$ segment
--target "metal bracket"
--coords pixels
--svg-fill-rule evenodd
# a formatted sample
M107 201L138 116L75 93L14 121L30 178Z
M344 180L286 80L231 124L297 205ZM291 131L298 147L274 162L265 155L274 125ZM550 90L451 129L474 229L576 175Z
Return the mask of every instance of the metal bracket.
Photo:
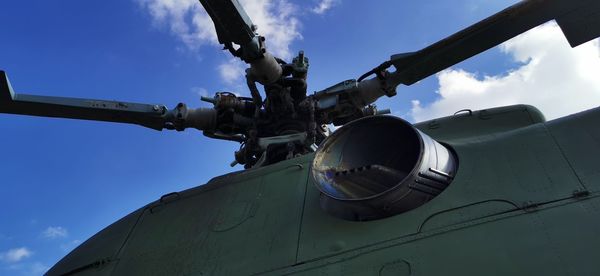
M268 146L276 144L282 144L290 142L294 142L303 143L307 138L307 133L305 132L300 132L302 133L298 133L287 135L269 137L259 138L258 141L258 145L262 150L266 150Z

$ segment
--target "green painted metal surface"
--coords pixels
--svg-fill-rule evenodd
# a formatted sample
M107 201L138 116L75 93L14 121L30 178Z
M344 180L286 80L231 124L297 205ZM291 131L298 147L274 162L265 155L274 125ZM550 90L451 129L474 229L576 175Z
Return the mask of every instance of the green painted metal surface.
M184 191L167 194L104 229L74 250L48 271L49 275L241 275L267 274L340 275L538 274L581 275L600 274L598 233L600 224L596 219L600 210L599 177L600 131L595 125L600 119L600 108L548 122L536 108L524 104L476 111L465 110L451 116L421 123L414 126L451 149L459 161L457 171L454 157L445 150L417 151L416 157L427 156L422 169L389 168L377 163L354 166L340 171L340 166L327 164L323 172L357 179L363 174L372 187L382 183L372 180L371 166L392 176L407 174L414 176L413 188L421 187L418 205L397 209L405 212L379 220L380 216L346 217L374 219L369 221L350 221L335 217L324 211L323 197L310 174L313 154L282 161L312 151L313 141L327 141L325 132L317 132L314 126L331 123L342 125L362 117L379 114L371 104L384 95L394 96L398 84L410 85L499 44L549 20L556 20L571 45L575 46L600 36L598 0L536 0L522 1L440 41L415 52L397 54L355 80L350 80L311 95L306 95L306 66L277 59L270 54L247 14L237 1L200 0L216 26L219 44L250 65L246 77L253 98L238 98L232 93L217 93L214 98L202 98L214 104L214 108L189 109L182 102L170 111L164 106L110 101L15 94L4 72L0 70L0 113L94 120L137 124L159 130L195 128L212 138L243 142L235 162L252 169L215 178L205 185ZM369 148L366 155L356 154L361 162L368 158L410 160L386 144L377 151ZM396 184L382 205L376 207L372 200L359 207L384 212L394 203L407 203ZM343 147L355 149L373 137L391 137L389 129L383 127L380 136L366 130L364 137L352 132L357 143L344 143ZM265 106L255 83L264 84L267 97ZM355 197L331 208L346 211ZM399 144L406 145L407 136L396 131ZM350 150L333 156L342 163L342 154L352 155ZM307 61L301 51L296 59ZM381 146L382 139L372 139Z
M284 161L267 167L239 172L215 178L205 185L178 193L169 194L110 226L73 251L47 273L53 276L73 271L83 275L250 275L254 274L345 275L433 275L448 274L593 275L599 273L600 223L597 219L600 212L599 179L600 130L593 123L600 121L600 108L548 122L534 107L519 105L457 115L415 125L420 129L453 149L459 158L459 167L455 180L441 194L421 207L389 218L365 222L347 221L329 215L319 207L319 193L309 174L312 155Z

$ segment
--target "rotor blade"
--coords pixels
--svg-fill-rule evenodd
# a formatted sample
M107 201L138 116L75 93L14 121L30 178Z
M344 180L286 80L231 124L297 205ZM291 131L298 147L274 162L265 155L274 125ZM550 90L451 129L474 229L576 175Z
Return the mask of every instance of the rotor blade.
M597 37L600 35L600 0L524 0L449 37L416 52L393 55L390 60L382 65L394 65L396 71L389 76L392 83L410 85L429 76L491 48L504 42L524 32L555 18L573 47Z
M253 29L253 24L249 17L241 6L237 0L229 0L225 1L221 0L200 0L200 2L211 18L215 26L215 27L220 44L225 44L233 42L239 45L244 45L248 43L256 36Z
M181 102L174 109L169 110L163 105L158 105L89 99L17 94L13 91L5 72L0 69L0 113L76 119L135 124L157 130L170 129L181 131L187 128L193 128L203 131L214 131L217 124L217 111L213 108L189 108Z
M157 130L161 130L165 126L167 109L161 105L154 105L112 101L60 97L55 97L19 94L15 94L4 71L0 71L0 113L16 114L38 116L67 118L113 122L136 124Z

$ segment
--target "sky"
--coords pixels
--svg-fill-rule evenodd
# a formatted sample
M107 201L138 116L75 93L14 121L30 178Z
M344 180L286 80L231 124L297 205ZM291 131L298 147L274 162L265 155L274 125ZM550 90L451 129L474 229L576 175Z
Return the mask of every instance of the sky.
M167 193L201 185L215 176L242 169L228 167L239 144L206 138L196 130L160 132L133 125L9 115L0 115L0 141L2 148L0 179L0 275L40 275L83 241L118 219ZM171 0L52 1L30 0L3 3L0 13L0 70L6 70L16 93L103 99L162 104L172 107L182 101L193 107L209 107L198 99L222 90L249 95L242 78L244 64L230 57L216 42L213 25L197 1ZM309 92L318 91L345 79L355 78L389 58L393 54L418 50L517 2L513 0L400 1L382 0L375 4L362 1L330 0L287 1L264 0L240 1L258 28L260 34L266 36L268 50L287 60L303 49L310 60ZM555 23L551 22L473 58L409 87L399 87L397 97L379 99L379 108L390 108L395 115L412 122L450 115L463 108L477 109L520 103L536 105L550 120L600 105L600 48L598 39L571 50Z

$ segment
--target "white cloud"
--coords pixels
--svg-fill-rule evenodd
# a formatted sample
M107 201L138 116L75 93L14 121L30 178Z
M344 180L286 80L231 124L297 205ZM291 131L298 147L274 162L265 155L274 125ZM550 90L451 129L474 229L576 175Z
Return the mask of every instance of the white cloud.
M53 239L54 238L63 238L67 236L68 236L68 230L63 227L59 226L53 227L55 226L51 226L49 227L43 231L42 235L47 238Z
M21 247L19 248L14 248L0 254L0 260L2 260L8 263L15 263L20 261L30 256L34 253L25 247Z
M218 70L221 77L227 84L233 84L239 81L244 76L245 68L244 63L239 60L234 58L230 58L228 62L219 65Z
M210 96L208 90L202 87L193 87L189 90L193 93L199 96L203 96L206 97Z
M552 22L541 26L508 41L500 46L501 51L512 56L517 61L524 64L501 75L479 77L477 74L459 69L451 69L443 71L437 75L439 83L439 98L431 104L423 105L418 101L413 101L411 115L415 121L420 121L450 115L459 110L468 108L473 110L520 103L535 105L544 113L547 119L553 119L600 105L600 60L599 43L597 39L575 48L570 48L560 29L556 23Z
M30 275L42 275L47 272L50 268L50 267L38 262L36 262L32 264L29 269Z
M182 0L134 0L140 5L146 8L153 18L156 24L160 26L168 26L171 32L175 34L189 49L196 49L200 46L208 43L217 44L217 39L215 30L212 22L207 14L198 1Z
M167 25L170 29L188 48L193 50L202 45L208 44L217 45L218 42L214 26L210 18L198 1L184 0L135 0L150 13L156 24L163 26ZM258 26L257 32L266 38L267 49L275 56L287 59L291 58L290 44L295 40L303 38L299 32L300 22L294 15L298 7L284 0L239 0L254 24ZM244 71L236 70L230 70L226 72L242 74L234 78L231 74L222 75L226 83L243 75ZM219 68L220 72L232 68L232 62L228 61L221 65L227 69Z
M5 267L5 269L10 271L10 275L21 275L25 276L29 275L36 276L42 275L48 271L50 267L43 264L39 262L27 262L25 263L13 263Z
M63 251L68 252L72 250L81 243L81 241L76 239L71 241L70 241L66 243L61 244L60 247Z
M324 14L325 12L341 2L341 0L321 0L318 4L318 5L311 9L311 11L317 14Z
M299 31L300 27L300 21L293 15L297 10L296 6L284 0L241 0L240 2L253 22L258 28L257 32L261 35L266 37L267 49L276 56L285 59L291 58L292 54L289 48L291 44L294 40L301 39L302 37Z

